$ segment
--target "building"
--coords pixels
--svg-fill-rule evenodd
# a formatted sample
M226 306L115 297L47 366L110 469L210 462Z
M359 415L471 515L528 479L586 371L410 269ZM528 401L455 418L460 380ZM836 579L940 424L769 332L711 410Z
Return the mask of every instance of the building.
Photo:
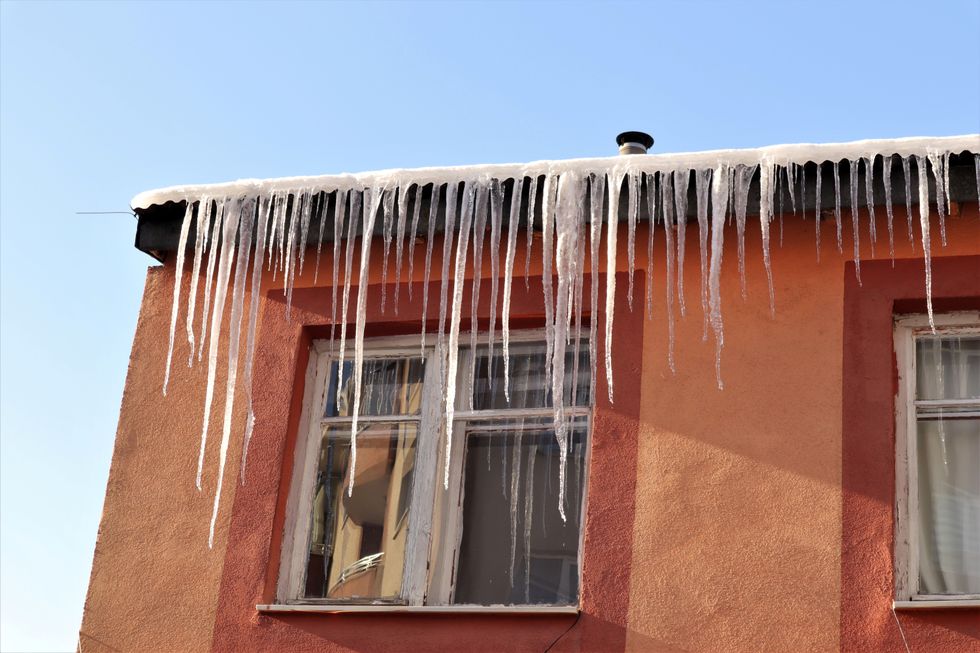
M628 156L514 165L396 171L169 188L136 197L137 247L163 262L150 268L130 365L80 639L81 651L977 651L980 643L980 135L648 156L643 134L623 138Z

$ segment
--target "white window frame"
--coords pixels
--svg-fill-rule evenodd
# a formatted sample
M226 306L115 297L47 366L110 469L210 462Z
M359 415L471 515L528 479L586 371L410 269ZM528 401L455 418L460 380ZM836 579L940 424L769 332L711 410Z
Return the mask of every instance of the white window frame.
M915 342L918 336L980 334L980 311L965 311L961 312L934 315L935 334L926 315L900 315L895 318L894 331L894 350L898 376L898 385L895 398L896 450L895 552L894 559L895 593L894 607L899 608L980 607L980 594L927 594L919 592L918 507L918 467L916 434L917 430L917 407L958 407L977 404L975 400L948 400L930 401L916 400Z
M445 462L445 435L439 377L441 373L436 343L421 349L418 335L366 339L363 358L425 357L419 436L416 441L416 461L437 460L433 469L415 465L401 594L397 601L350 602L342 600L304 597L305 581L315 470L321 442L322 410L326 397L332 364L337 359L339 343L322 340L313 340L306 375L305 389L285 516L275 605L258 605L261 611L369 612L374 611L411 612L520 612L575 613L578 605L510 605L504 606L452 604L456 566L462 535L464 495L463 476L466 440L466 421L553 415L553 409L455 410L449 489L445 491L442 481ZM565 407L567 419L586 417L588 423L583 478L587 480L591 453L592 406ZM461 345L457 397L467 397L473 391L468 373L470 350L468 344ZM584 525L588 496L587 481L582 489L578 539L578 564L581 571L584 541ZM545 330L511 331L510 343L545 342ZM360 421L411 421L401 417L361 417ZM477 343L486 344L489 335L481 332ZM438 430L438 437L424 436ZM500 348L500 333L494 339ZM581 575L578 595L581 602ZM348 349L345 358L353 355Z

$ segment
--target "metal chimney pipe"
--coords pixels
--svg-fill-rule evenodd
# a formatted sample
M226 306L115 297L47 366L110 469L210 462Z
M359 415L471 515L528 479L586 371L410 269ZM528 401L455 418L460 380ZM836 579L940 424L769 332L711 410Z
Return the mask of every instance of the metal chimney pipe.
M618 135L616 139L620 155L646 154L648 150L654 143L653 137L646 133L638 131L626 131Z

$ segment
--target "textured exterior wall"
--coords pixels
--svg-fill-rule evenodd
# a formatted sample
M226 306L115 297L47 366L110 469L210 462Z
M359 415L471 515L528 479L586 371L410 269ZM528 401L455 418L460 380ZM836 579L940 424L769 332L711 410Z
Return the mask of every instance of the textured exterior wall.
M202 493L193 488L207 365L186 369L187 348L181 312L169 396L161 397L173 282L173 263L150 270L131 360L81 635L83 651L315 650L319 651L482 650L542 651L558 638L554 651L793 651L874 650L852 642L894 643L894 639L860 639L886 630L879 596L867 616L850 620L842 593L849 580L841 553L848 541L841 524L848 505L842 486L842 433L845 260L835 250L833 221L823 223L823 261L815 262L813 222L787 217L782 249L777 224L772 231L777 315L770 317L756 227L748 223L748 301L741 300L733 229L728 230L723 280L725 347L722 363L725 391L714 387L714 341L702 342L697 227L689 224L685 281L687 317L676 308L676 376L667 369L662 230L658 232L653 284L655 320L643 321L646 234L638 233L634 313L626 306L626 282L620 273L615 354L617 403L601 405L595 424L582 586L583 617L562 616L312 615L286 617L258 614L253 607L274 597L282 522L309 342L328 321L330 252L324 251L318 288L313 290L311 269L298 281L292 323L285 320L281 291L269 290L261 312L255 366L257 422L246 486L236 484L244 410L241 386L214 551L206 548L224 393L224 364L221 360ZM980 254L980 227L973 204L949 222L950 247L933 246L934 256ZM367 336L417 332L418 295L410 305L403 287L401 316L377 313L377 293ZM541 325L539 281L524 293L522 245L518 247L515 299L525 326ZM904 241L904 214L896 209L899 257L915 257ZM878 257L888 256L883 214L879 223ZM620 234L620 270L626 270L626 237ZM416 278L421 282L424 251L416 248ZM962 637L949 640L966 650L977 641ZM929 650L929 641L920 641L914 650ZM438 246L432 270L440 270ZM845 253L851 249L845 224Z

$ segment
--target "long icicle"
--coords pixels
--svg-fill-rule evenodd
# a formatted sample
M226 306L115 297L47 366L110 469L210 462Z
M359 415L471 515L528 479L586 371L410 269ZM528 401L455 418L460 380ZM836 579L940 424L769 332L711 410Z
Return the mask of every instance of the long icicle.
M470 364L468 373L471 388L475 377L479 324L479 304L482 275L483 249L485 239L488 205L488 180L484 179L475 184L475 212L473 220L472 248L473 252L472 265L470 328L470 349L473 355L470 356ZM473 411L473 393L468 393L467 404L469 409Z
M530 263L532 255L533 234L534 220L536 208L536 197L537 193L538 177L535 175L530 177L527 215L526 236L526 250L524 276L526 289L530 290Z
M865 157L861 159L865 169L865 182L866 210L868 215L869 233L872 259L876 258L876 243L877 239L876 220L874 208L874 186L873 182L874 178L873 172L875 155L869 157Z
M212 209L212 199L208 196L204 196L199 200L195 239L195 249L192 270L191 283L189 291L186 321L186 332L189 346L188 367L193 365L196 343L193 326L201 266L207 245L207 238L210 231L210 222L213 218Z
M843 250L842 225L841 212L840 187L839 162L833 161L834 198L835 196L834 214L836 227L837 245L838 252L842 254Z
M861 276L860 261L861 263L859 220L858 191L859 180L858 165L858 159L852 159L848 161L849 169L850 210L852 219L853 243L853 255L855 267L855 274L860 286L861 284Z
M544 298L545 321L546 355L545 378L550 377L554 344L554 303L552 269L552 258L554 251L554 242L555 198L557 191L557 178L549 173L545 178L542 201L542 286Z
M921 239L924 256L925 274L925 282L927 311L930 328L935 333L932 299L932 280L930 234L929 209L929 191L927 167L927 156L915 156L918 173L918 191Z
M666 279L666 304L668 335L668 365L672 374L676 372L674 352L675 331L674 314L674 297L676 281L674 231L673 202L674 192L670 173L664 172L661 176L661 200L665 237Z
M940 240L943 247L947 246L945 214L946 216L946 201L948 191L945 187L948 172L945 170L946 164L946 158L940 153L931 149L926 156L932 168L935 187L936 203L940 229Z
M393 303L393 309L396 316L399 310L400 291L402 276L402 267L404 242L408 219L408 196L409 184L404 185L406 186L397 188L398 196L398 208L395 249L395 283Z
M891 154L882 156L882 176L884 188L886 215L887 227L889 243L889 254L894 267L895 248L894 245L894 221L893 202L891 182L891 176L893 159Z
M194 217L194 203L188 199L186 203L185 213L182 223L178 241L175 269L175 277L169 336L169 341L165 372L162 390L163 395L166 396L169 382L176 328L179 311L183 272L185 260L185 254L190 227Z
M209 528L209 548L213 548L215 528L219 509L228 450L230 442L239 361L241 326L244 302L245 283L255 220L255 199L248 199L241 205L239 223L239 243L235 266L231 311L229 315L229 335L225 405L219 454L219 465L211 520Z
M910 161L911 157L901 157L904 179L904 186L907 224L908 240L911 244L913 253L915 240L913 230L912 204L911 181L911 168Z
M220 212L221 232L221 253L218 267L214 306L211 315L211 336L209 344L208 369L200 448L196 478L196 486L198 490L202 489L203 466L213 400L220 337L220 330L224 313L224 306L231 266L235 250L235 237L240 217L240 200L230 201L231 209Z
M504 192L500 180L494 179L491 182L490 194L491 198L490 219L491 255L491 274L490 307L488 337L488 380L490 389L493 390L494 376L494 347L497 313L499 262Z
M710 318L709 300L708 239L710 229L708 221L709 198L711 187L711 177L712 171L709 169L695 170L697 214L699 233L700 267L701 277L701 301L703 317L703 329L702 340L707 341Z
M635 242L639 211L640 183L641 176L639 172L631 169L628 174L628 197L627 208L628 238L627 250L628 272L628 290L627 294L629 309L633 310L633 295L635 264Z
M770 251L770 227L772 219L773 209L772 195L773 189L772 179L773 171L772 163L764 159L760 164L760 204L759 217L764 265L767 275L770 315L775 317L774 298L774 289ZM819 216L817 220L819 234Z
M686 249L687 210L690 173L687 169L673 171L674 200L675 214L677 229L677 292L679 309L682 317L686 317L686 304L684 290L684 268Z
M434 245L436 220L441 192L441 185L433 184L430 196L430 206L427 225L427 234L426 253L423 274L423 290L421 336L421 348L424 353L426 340L426 326L428 314L429 285L431 273L431 262ZM450 205L447 201L447 224ZM445 274L442 278L445 284Z
M657 173L646 174L648 221L647 256L646 275L646 286L645 290L647 319L652 321L654 301L653 297L654 275L653 263L656 226L656 218L658 213L657 200L659 192L657 188ZM665 175L669 173L659 173Z
M220 230L224 219L225 199L217 202L212 224L209 246L208 259L205 281L199 343L198 348L198 362L202 360L204 350L207 339L207 333L214 276L221 245L220 238Z
M454 183L448 183L446 189L446 215L444 233L442 268L440 295L440 308L437 339L440 346L444 345L445 327L450 264L451 260L453 240L455 233L457 197L458 185Z
M599 267L599 253L603 215L603 203L605 188L605 174L595 174L591 177L590 200L590 239L589 243L590 253L590 335L589 344L590 366L590 390L589 397L590 405L594 405L596 397L596 385L598 361L598 307L599 285L598 271Z
M610 173L608 188L607 240L606 281L605 314L605 329L604 350L608 397L609 401L613 404L613 393L612 349L616 284L616 268L617 236L620 192L623 179L623 170L613 169Z
M711 252L709 291L710 318L716 341L716 378L719 390L724 388L721 373L721 354L724 342L721 303L720 278L723 257L724 227L728 198L730 171L727 165L721 164L714 171L712 178Z
M513 278L519 222L523 179L515 178L511 193L507 245L504 273L503 302L501 316L502 341L504 369L504 391L506 402L510 404L510 387L509 383L510 371L509 339L510 333L510 318Z
M413 203L412 214L412 221L411 225L408 255L408 278L407 289L409 301L413 300L413 288L415 284L414 277L414 254L416 245L420 214L422 194L422 186L417 184Z
M339 410L342 393L340 389L344 388L344 373L346 350L348 316L352 271L352 264L355 245L354 239L357 233L357 229L361 215L364 191L352 190L350 194L350 210L348 224L347 240L345 250L345 270L340 323L340 336L338 352L338 375L336 399Z

